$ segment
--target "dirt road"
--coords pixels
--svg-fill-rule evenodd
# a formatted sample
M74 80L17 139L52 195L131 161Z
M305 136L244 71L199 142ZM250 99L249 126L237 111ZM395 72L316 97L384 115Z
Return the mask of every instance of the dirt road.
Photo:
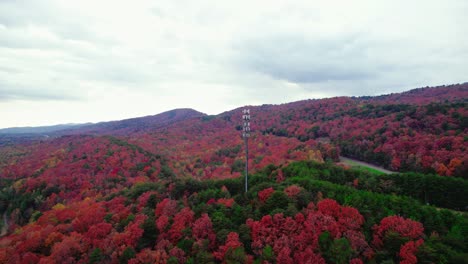
M340 157L340 162L351 166L362 166L371 168L379 171L383 173L388 174L396 173L396 172L388 170L378 166L365 162L354 159L349 158L341 156Z

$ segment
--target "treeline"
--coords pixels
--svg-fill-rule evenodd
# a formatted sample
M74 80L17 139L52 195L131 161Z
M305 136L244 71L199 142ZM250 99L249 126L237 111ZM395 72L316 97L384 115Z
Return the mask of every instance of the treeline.
M282 182L277 182L277 174L279 170L271 165L262 172L251 176L249 180L251 189L243 195L244 183L242 178L230 179L219 181L206 181L186 180L177 182L173 191L174 198L182 198L185 194L194 192L199 194L198 199L192 204L196 211L203 211L210 197L223 198L223 193L218 189L224 186L231 191L232 197L240 207L236 207L237 215L231 213L223 215L216 213L217 217L222 217L231 231L241 227L247 217L259 219L266 214L274 215L280 213L286 216L292 216L311 202L317 203L324 198L331 198L342 204L356 208L366 219L363 230L369 240L372 236L373 227L386 217L396 215L415 220L423 224L427 240L417 259L422 261L426 260L435 263L457 263L462 259L466 259L468 230L468 219L466 214L426 205L415 197L409 197L411 193L411 188L424 184L438 184L440 176L417 174L415 178L421 181L414 180L412 175L404 174L396 174L396 179L389 183L391 175L377 175L357 170L348 170L329 164L322 164L311 162L297 162L281 169L286 178ZM454 204L464 204L463 198L457 201L466 191L462 184L467 184L459 179L453 179L452 184L463 183L456 187L458 194L451 195L447 193L446 202L441 203ZM270 188L275 190L264 203L254 202L261 191ZM284 194L284 190L291 186L301 186L301 191L292 199ZM443 194L433 187L433 198ZM357 189L351 184L357 178L360 182ZM387 184L392 189L386 189ZM443 190L445 185L439 188Z
M297 162L284 167L269 166L249 177L249 190L245 193L243 177L220 180L208 180L202 181L191 178L162 179L155 182L138 182L109 194L84 199L62 200L45 210L32 214L27 224L15 225L15 232L0 243L0 260L8 263L50 261L66 263L289 263L463 263L468 257L468 220L465 214L422 204L417 199L388 190L409 190L414 183L381 181L380 177L392 177L375 175L356 170L347 170L327 163ZM54 190L38 190L43 195L54 196ZM13 183L4 181L3 188L10 188Z
M411 197L423 203L445 208L461 211L466 211L468 208L468 202L465 197L468 197L468 181L460 178L446 177L430 174L414 173L378 174L366 171L354 169L347 169L331 164L320 164L315 162L305 161L293 163L283 169L286 176L307 176L313 179L325 181L341 185L353 186L355 189L388 194L402 195Z
M391 170L403 172L412 171L464 178L468 175L468 161L465 156L467 136L466 129L468 124L466 99L442 102L434 102L424 105L410 103L404 104L389 102L385 104L371 100L335 98L288 108L278 112L267 112L256 115L266 120L257 124L259 133L284 137L296 138L303 142L326 139L338 147L341 155L377 164ZM276 118L273 113L280 116Z

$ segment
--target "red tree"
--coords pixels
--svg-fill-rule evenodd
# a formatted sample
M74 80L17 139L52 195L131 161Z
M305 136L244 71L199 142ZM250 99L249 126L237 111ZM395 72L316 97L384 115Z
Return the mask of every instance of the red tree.
M218 251L214 252L213 255L219 260L223 260L227 251L231 249L231 250L235 250L236 248L241 247L243 246L241 242L239 240L239 235L235 232L230 232L227 237L226 239L226 243L223 245L219 247Z
M260 201L265 202L270 196L274 191L275 190L271 187L258 192L258 197Z

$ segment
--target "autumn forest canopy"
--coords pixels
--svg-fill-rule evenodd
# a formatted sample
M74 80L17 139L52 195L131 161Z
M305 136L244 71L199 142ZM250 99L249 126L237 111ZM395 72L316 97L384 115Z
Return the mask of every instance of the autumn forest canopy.
M95 124L0 130L0 263L353 263L467 263L468 257L468 83L421 88L402 93L371 97L339 97L316 100L307 100L278 105L250 106L252 132L248 142L249 190L244 191L245 146L242 137L242 107L216 115L207 115L191 109L178 109L151 116ZM363 162L361 166L343 161L343 157Z

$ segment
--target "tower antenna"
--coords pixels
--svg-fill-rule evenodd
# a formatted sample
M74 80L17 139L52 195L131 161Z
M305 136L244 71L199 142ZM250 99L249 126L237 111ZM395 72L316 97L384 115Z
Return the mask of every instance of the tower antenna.
M242 135L244 139L245 143L246 160L245 163L245 191L247 194L248 188L248 139L250 136L251 129L250 128L250 109L247 108L242 110L243 116L242 114L243 126L243 133Z

